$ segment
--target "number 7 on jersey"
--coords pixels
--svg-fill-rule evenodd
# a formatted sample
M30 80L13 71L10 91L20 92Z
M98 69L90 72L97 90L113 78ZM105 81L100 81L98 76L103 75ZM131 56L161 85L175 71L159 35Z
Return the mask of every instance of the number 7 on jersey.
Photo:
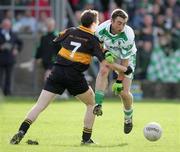
M75 53L78 49L80 46L81 48L81 43L76 42L72 41L71 41L70 45L75 46L75 47L72 51L70 57L73 58Z

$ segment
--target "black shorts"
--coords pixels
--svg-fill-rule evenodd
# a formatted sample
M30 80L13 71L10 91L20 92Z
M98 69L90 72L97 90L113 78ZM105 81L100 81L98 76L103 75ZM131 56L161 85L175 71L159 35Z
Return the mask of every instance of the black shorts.
M81 94L85 92L89 89L88 84L84 76L84 74L76 70L71 67L67 67L58 65L54 65L52 69L52 73L50 75L47 79L45 86L44 85L44 90L46 90L56 94L60 94L60 95L67 89L70 94L74 96Z

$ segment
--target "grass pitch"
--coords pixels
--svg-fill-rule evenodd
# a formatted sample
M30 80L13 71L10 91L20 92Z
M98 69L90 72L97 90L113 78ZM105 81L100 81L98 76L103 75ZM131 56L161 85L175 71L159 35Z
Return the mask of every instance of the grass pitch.
M103 111L104 113L102 117L97 117L94 126L92 139L98 143L98 145L92 146L81 146L80 143L83 124L83 118L85 110L85 106L80 102L74 99L65 101L55 101L41 114L37 120L31 127L28 132L19 145L10 145L9 140L17 131L28 110L32 107L35 102L35 99L19 98L1 98L0 107L0 152L139 152L178 152L180 148L180 101L170 100L150 100L136 101L134 104L134 126L133 131L128 135L123 134L123 115L121 102L117 99L106 99L103 105ZM155 121L161 124L163 131L162 138L155 142L150 142L145 139L143 135L143 128L147 123ZM27 145L25 142L29 139L38 140L39 145Z

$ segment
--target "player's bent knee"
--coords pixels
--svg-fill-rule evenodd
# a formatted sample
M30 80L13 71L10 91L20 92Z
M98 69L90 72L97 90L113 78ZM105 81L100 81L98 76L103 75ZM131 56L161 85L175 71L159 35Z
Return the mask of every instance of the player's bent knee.
M89 105L94 106L95 105L94 96L95 96L93 91L90 87L86 92L82 94L77 96L78 98L88 106Z
M85 102L86 106L90 106L94 107L95 103L96 102L90 101L89 102Z
M131 95L129 91L125 91L123 90L120 94L120 95L122 98L126 98L130 96Z
M89 101L85 103L87 106L95 106L95 101L92 99L89 100Z

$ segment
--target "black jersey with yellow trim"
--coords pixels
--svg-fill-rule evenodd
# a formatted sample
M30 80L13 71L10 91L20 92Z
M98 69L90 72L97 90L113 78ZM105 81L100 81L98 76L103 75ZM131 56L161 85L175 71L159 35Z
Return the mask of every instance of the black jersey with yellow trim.
M56 43L60 43L62 47L61 48L58 53L56 64L59 64L65 66L71 66L82 72L86 70L91 62L92 58L92 56L96 56L99 59L100 63L103 59L104 61L104 55L102 51L102 47L96 36L95 36L93 31L90 30L90 29L83 26L80 26L76 28L70 28L59 34L59 36L53 41Z

